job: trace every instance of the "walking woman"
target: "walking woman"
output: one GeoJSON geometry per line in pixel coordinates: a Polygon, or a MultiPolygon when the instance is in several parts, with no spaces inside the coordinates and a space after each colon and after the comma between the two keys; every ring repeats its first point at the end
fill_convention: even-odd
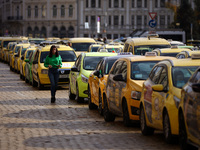
{"type": "Polygon", "coordinates": [[[62,66],[62,61],[61,57],[58,53],[58,51],[55,45],[52,45],[50,49],[49,55],[46,58],[44,64],[44,66],[48,68],[48,74],[51,84],[51,103],[55,103],[56,99],[55,98],[57,85],[59,78],[59,73],[58,68],[61,68],[62,66]]]}

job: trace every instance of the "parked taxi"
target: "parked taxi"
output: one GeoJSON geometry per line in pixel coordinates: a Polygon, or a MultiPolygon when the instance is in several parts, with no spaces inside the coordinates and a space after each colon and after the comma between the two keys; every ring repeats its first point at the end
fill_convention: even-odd
{"type": "Polygon", "coordinates": [[[14,48],[17,43],[18,42],[9,42],[7,46],[7,50],[5,54],[5,62],[9,64],[10,60],[9,54],[12,53],[12,52],[14,48]]]}
{"type": "Polygon", "coordinates": [[[139,102],[142,89],[142,85],[143,83],[148,77],[151,70],[155,64],[164,59],[168,59],[165,57],[156,56],[155,53],[150,52],[145,54],[147,56],[127,57],[118,59],[113,65],[109,73],[107,81],[105,93],[103,93],[104,107],[104,120],[107,121],[114,121],[116,116],[123,116],[123,121],[125,126],[130,126],[133,122],[134,121],[139,122],[139,102]]]}
{"type": "Polygon", "coordinates": [[[34,45],[32,45],[28,47],[25,52],[24,55],[21,56],[20,63],[20,79],[23,79],[24,81],[25,77],[25,66],[28,61],[29,64],[29,57],[32,52],[36,50],[36,46],[34,45]]]}
{"type": "Polygon", "coordinates": [[[99,52],[91,52],[89,53],[81,53],[78,57],[74,65],[71,69],[69,77],[70,78],[69,93],[69,97],[70,99],[74,99],[78,102],[83,102],[84,98],[87,98],[88,96],[88,79],[91,72],[95,70],[96,67],[100,60],[104,57],[112,56],[116,56],[117,54],[117,53],[99,52]]]}
{"type": "Polygon", "coordinates": [[[178,108],[181,97],[181,89],[187,82],[190,77],[194,72],[200,64],[200,59],[193,59],[174,59],[164,60],[155,65],[150,74],[148,79],[144,82],[140,102],[140,121],[142,134],[146,135],[153,134],[155,129],[163,130],[164,136],[167,143],[172,143],[175,139],[174,135],[178,135],[178,108]]]}
{"type": "MultiPolygon", "coordinates": [[[[38,47],[36,50],[35,55],[33,59],[32,74],[33,75],[32,84],[33,86],[37,86],[38,84],[38,88],[41,89],[46,85],[50,85],[50,81],[48,75],[48,68],[44,67],[44,62],[46,58],[49,53],[51,45],[48,45],[44,47],[38,47]]],[[[74,50],[71,47],[63,45],[54,45],[57,47],[60,57],[61,55],[62,61],[62,66],[59,70],[59,79],[58,84],[64,84],[69,83],[69,73],[71,69],[71,68],[74,64],[75,60],[77,59],[77,57],[74,50]]]]}
{"type": "Polygon", "coordinates": [[[116,56],[108,57],[104,57],[98,64],[94,72],[91,73],[88,80],[88,103],[89,109],[94,109],[98,107],[98,110],[101,115],[103,115],[103,108],[104,102],[103,104],[102,96],[105,91],[105,86],[107,82],[107,80],[108,74],[114,62],[118,59],[124,57],[128,57],[133,56],[132,53],[121,53],[116,56]]]}
{"type": "Polygon", "coordinates": [[[97,52],[98,48],[102,45],[100,44],[94,44],[90,45],[87,51],[88,52],[97,52]]]}
{"type": "Polygon", "coordinates": [[[181,148],[183,150],[196,149],[200,148],[200,68],[198,68],[195,73],[194,73],[186,84],[183,88],[181,94],[181,98],[179,106],[178,118],[179,122],[179,136],[181,148]]]}
{"type": "Polygon", "coordinates": [[[175,47],[171,47],[173,48],[170,48],[156,49],[152,51],[154,52],[159,56],[169,56],[176,57],[177,54],[183,51],[191,51],[191,49],[187,49],[186,47],[186,49],[175,47]]]}
{"type": "Polygon", "coordinates": [[[30,45],[30,43],[25,43],[27,44],[23,44],[18,51],[14,58],[14,70],[18,73],[20,73],[20,63],[21,57],[26,51],[26,50],[30,45]]]}
{"type": "Polygon", "coordinates": [[[194,54],[199,54],[200,56],[200,51],[182,51],[176,55],[176,58],[180,59],[191,58],[191,55],[194,54]]]}
{"type": "Polygon", "coordinates": [[[85,38],[72,38],[68,39],[68,45],[74,49],[77,55],[77,56],[81,54],[80,53],[84,52],[88,52],[87,51],[90,45],[95,44],[96,44],[96,41],[92,38],[87,38],[83,37],[85,38]]]}
{"type": "Polygon", "coordinates": [[[166,40],[162,38],[158,38],[158,35],[148,35],[147,37],[135,38],[128,38],[125,43],[124,46],[123,52],[130,52],[134,55],[145,55],[146,52],[150,52],[157,48],[169,48],[171,47],[170,43],[166,40]]]}

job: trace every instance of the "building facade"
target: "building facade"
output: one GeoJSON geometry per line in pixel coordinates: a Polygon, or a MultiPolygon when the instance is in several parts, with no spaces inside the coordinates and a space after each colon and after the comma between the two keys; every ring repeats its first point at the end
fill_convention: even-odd
{"type": "MultiPolygon", "coordinates": [[[[0,35],[20,35],[34,37],[106,37],[112,39],[129,36],[139,31],[142,35],[142,32],[154,30],[162,30],[164,31],[169,29],[170,25],[174,20],[174,14],[172,9],[167,8],[167,4],[171,4],[176,6],[180,5],[181,0],[0,0],[0,6],[1,10],[0,15],[1,22],[0,29],[0,35]],[[155,27],[151,28],[149,23],[154,20],[153,24],[155,27]],[[156,11],[156,15],[152,16],[148,14],[156,11]]],[[[190,0],[192,4],[194,0],[190,0]]]]}

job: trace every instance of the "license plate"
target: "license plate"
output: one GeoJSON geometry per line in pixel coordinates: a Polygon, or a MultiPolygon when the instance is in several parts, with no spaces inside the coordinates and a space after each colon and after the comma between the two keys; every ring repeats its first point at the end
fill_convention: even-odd
{"type": "Polygon", "coordinates": [[[69,78],[69,74],[66,75],[66,74],[62,75],[59,75],[59,78],[69,78]]]}

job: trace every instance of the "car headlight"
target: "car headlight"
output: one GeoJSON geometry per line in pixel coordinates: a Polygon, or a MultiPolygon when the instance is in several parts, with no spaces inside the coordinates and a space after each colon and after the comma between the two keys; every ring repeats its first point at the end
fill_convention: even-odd
{"type": "Polygon", "coordinates": [[[81,73],[81,78],[84,83],[88,83],[88,78],[82,74],[81,73]]]}
{"type": "Polygon", "coordinates": [[[131,98],[136,100],[140,100],[141,94],[141,92],[135,91],[131,91],[131,98]]]}
{"type": "Polygon", "coordinates": [[[48,74],[48,70],[46,69],[42,69],[41,72],[41,74],[48,74]]]}

